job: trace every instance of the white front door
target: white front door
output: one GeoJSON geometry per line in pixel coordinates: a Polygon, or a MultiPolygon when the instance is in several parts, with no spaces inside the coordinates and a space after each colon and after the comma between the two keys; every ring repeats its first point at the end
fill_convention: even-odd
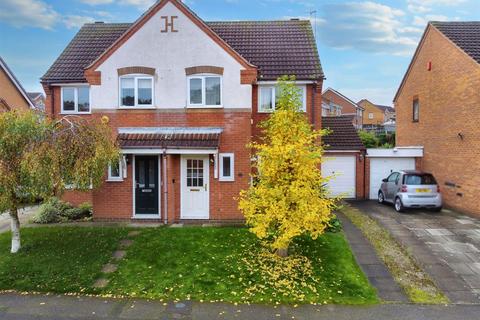
{"type": "Polygon", "coordinates": [[[322,176],[327,177],[332,177],[328,184],[328,188],[332,197],[355,198],[356,196],[356,156],[340,156],[325,156],[324,161],[321,166],[322,170],[322,176]]]}
{"type": "Polygon", "coordinates": [[[209,155],[183,155],[181,161],[181,219],[209,219],[209,155]]]}

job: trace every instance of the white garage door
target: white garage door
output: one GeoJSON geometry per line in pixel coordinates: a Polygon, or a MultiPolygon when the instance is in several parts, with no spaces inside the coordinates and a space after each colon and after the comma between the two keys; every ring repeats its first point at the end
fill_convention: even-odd
{"type": "Polygon", "coordinates": [[[391,172],[402,170],[415,170],[415,158],[370,158],[370,192],[369,199],[378,199],[378,191],[381,185],[383,179],[389,176],[391,172]]]}
{"type": "Polygon", "coordinates": [[[324,161],[322,164],[322,173],[323,177],[334,176],[329,182],[328,185],[331,195],[336,197],[340,196],[346,198],[355,198],[356,196],[355,184],[356,178],[355,172],[356,172],[356,156],[331,156],[327,157],[324,157],[324,161]]]}

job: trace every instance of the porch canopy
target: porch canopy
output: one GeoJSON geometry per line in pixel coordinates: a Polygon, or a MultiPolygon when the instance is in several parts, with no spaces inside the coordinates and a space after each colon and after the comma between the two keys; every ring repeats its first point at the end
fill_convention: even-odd
{"type": "Polygon", "coordinates": [[[186,128],[182,127],[146,127],[144,128],[119,128],[117,138],[123,154],[158,153],[167,153],[171,154],[188,153],[195,153],[212,154],[218,152],[220,142],[220,138],[223,128],[207,127],[200,127],[196,128],[190,127],[186,128]]]}

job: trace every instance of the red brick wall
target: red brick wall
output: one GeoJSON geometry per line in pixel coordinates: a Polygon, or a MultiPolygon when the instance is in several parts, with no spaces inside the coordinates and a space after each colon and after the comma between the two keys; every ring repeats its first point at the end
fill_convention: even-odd
{"type": "Polygon", "coordinates": [[[79,206],[80,204],[87,203],[93,204],[93,201],[92,192],[81,192],[69,190],[66,190],[62,196],[62,200],[63,200],[75,206],[79,206]]]}
{"type": "Polygon", "coordinates": [[[421,164],[423,170],[432,172],[440,183],[444,199],[446,205],[468,213],[480,215],[480,202],[477,197],[480,192],[480,133],[478,109],[480,105],[480,65],[444,37],[437,29],[430,27],[422,47],[407,76],[406,81],[395,103],[397,114],[397,146],[424,146],[424,157],[421,164]],[[412,122],[412,106],[414,98],[418,98],[420,105],[419,122],[412,122]],[[445,182],[454,183],[458,187],[448,187],[445,182]],[[432,66],[431,72],[427,68],[430,61],[432,66]],[[463,140],[458,136],[459,132],[465,136],[463,140]]]}
{"type": "MultiPolygon", "coordinates": [[[[251,116],[251,111],[247,108],[231,110],[225,109],[203,110],[196,109],[164,110],[94,110],[93,115],[84,115],[85,118],[100,118],[106,115],[109,119],[109,123],[115,134],[118,127],[167,127],[172,126],[189,127],[221,127],[225,131],[221,134],[219,153],[235,153],[235,182],[221,182],[214,178],[213,164],[210,164],[210,219],[215,220],[238,220],[243,218],[237,207],[236,197],[238,197],[240,190],[248,188],[250,168],[250,153],[246,146],[250,141],[252,133],[251,116]]],[[[105,182],[100,189],[93,191],[90,199],[94,207],[94,218],[102,220],[127,220],[132,218],[133,209],[132,180],[133,176],[131,155],[129,161],[127,178],[122,182],[105,182]]],[[[167,165],[168,169],[168,216],[170,222],[180,220],[180,155],[168,155],[167,165]]],[[[83,202],[86,196],[77,192],[70,192],[65,195],[65,199],[71,200],[75,203],[83,202]]],[[[59,117],[60,105],[60,87],[54,87],[53,91],[55,103],[55,117],[59,117]]],[[[163,194],[160,198],[160,205],[163,218],[163,194]]],[[[46,110],[51,110],[51,106],[47,105],[46,110]]],[[[50,96],[47,101],[52,101],[50,96]]]]}

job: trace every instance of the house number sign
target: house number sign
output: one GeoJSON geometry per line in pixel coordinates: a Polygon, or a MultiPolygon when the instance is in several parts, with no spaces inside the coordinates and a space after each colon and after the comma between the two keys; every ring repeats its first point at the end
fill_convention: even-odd
{"type": "Polygon", "coordinates": [[[163,33],[174,32],[178,32],[177,28],[176,30],[175,27],[175,20],[178,19],[178,16],[161,16],[162,21],[164,21],[164,28],[160,31],[163,33]]]}

